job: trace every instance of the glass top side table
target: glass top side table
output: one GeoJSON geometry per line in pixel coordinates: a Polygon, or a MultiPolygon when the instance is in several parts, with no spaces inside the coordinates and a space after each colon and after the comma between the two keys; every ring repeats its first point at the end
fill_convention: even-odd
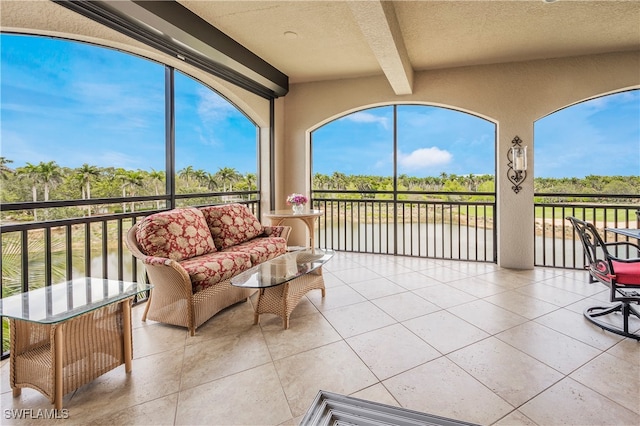
{"type": "Polygon", "coordinates": [[[0,299],[0,315],[9,318],[11,339],[10,358],[10,383],[14,397],[20,396],[22,387],[29,387],[38,390],[52,402],[56,409],[61,409],[63,396],[124,363],[126,373],[131,373],[132,355],[131,302],[135,295],[151,289],[151,285],[98,278],[80,278],[74,280],[41,288],[0,299]]]}
{"type": "Polygon", "coordinates": [[[137,294],[151,289],[150,285],[142,283],[133,283],[122,281],[88,277],[84,277],[14,295],[0,299],[0,316],[43,324],[52,324],[62,322],[77,316],[119,301],[133,297],[137,294]]]}

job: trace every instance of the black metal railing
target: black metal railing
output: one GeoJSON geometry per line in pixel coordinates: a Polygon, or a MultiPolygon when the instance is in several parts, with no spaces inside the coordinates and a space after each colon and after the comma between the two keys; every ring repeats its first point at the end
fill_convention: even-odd
{"type": "MultiPolygon", "coordinates": [[[[2,297],[82,276],[90,276],[131,281],[145,281],[144,269],[124,246],[124,238],[128,229],[142,217],[168,208],[156,208],[159,204],[181,206],[201,206],[233,202],[245,203],[259,217],[259,192],[241,191],[230,193],[191,194],[175,195],[172,201],[167,196],[42,202],[38,203],[7,203],[0,205],[1,213],[40,210],[40,217],[54,216],[55,209],[74,209],[80,215],[87,206],[92,206],[92,215],[67,219],[9,223],[4,220],[0,228],[0,242],[2,262],[2,297]],[[122,212],[107,213],[115,205],[122,205],[122,212]]],[[[316,223],[316,240],[319,245],[341,251],[411,256],[483,262],[496,262],[497,256],[495,220],[496,209],[495,194],[491,193],[361,191],[315,190],[312,195],[312,205],[326,212],[316,223]]],[[[640,195],[595,195],[573,194],[535,194],[535,266],[581,269],[583,264],[582,247],[566,217],[573,216],[594,223],[602,233],[605,241],[616,241],[627,237],[605,232],[604,228],[640,228],[640,195]]],[[[7,336],[3,326],[3,342],[7,336]]]]}
{"type": "Polygon", "coordinates": [[[367,191],[333,190],[314,190],[312,196],[313,207],[325,211],[316,224],[316,242],[325,247],[343,251],[400,255],[485,262],[496,262],[497,256],[495,244],[495,193],[457,192],[367,191]]]}
{"type": "Polygon", "coordinates": [[[572,216],[594,224],[605,241],[620,241],[629,239],[620,235],[605,231],[606,228],[629,228],[636,229],[640,228],[640,195],[596,195],[574,194],[536,194],[535,211],[535,266],[575,269],[582,269],[584,265],[584,256],[581,243],[571,224],[565,217],[572,216]]]}
{"type": "MultiPolygon", "coordinates": [[[[3,216],[10,212],[25,214],[37,209],[41,212],[40,217],[53,216],[74,212],[81,214],[88,205],[99,211],[89,216],[39,221],[9,223],[5,221],[0,226],[0,252],[2,260],[2,274],[0,281],[3,297],[84,276],[113,279],[135,282],[147,282],[143,266],[125,247],[124,239],[129,228],[143,217],[169,208],[156,209],[157,201],[167,204],[167,196],[155,197],[137,197],[97,200],[76,200],[33,203],[5,203],[0,206],[3,216]],[[112,213],[99,213],[103,210],[113,210],[122,203],[135,211],[112,213]],[[55,209],[67,209],[63,214],[55,209]]],[[[259,193],[254,191],[177,195],[176,206],[201,206],[235,202],[246,204],[259,217],[259,193]]],[[[3,318],[3,357],[6,353],[7,327],[3,318]]]]}

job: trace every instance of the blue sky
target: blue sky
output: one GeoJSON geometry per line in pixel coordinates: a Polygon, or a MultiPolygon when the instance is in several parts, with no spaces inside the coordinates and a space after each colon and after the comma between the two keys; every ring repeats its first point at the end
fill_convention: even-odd
{"type": "MultiPolygon", "coordinates": [[[[532,143],[523,142],[529,146],[528,156],[535,155],[535,177],[583,177],[589,175],[640,175],[640,91],[636,90],[598,98],[569,107],[538,120],[534,126],[535,152],[531,151],[532,143]]],[[[495,174],[495,125],[485,120],[463,112],[428,106],[398,106],[398,173],[422,177],[442,174],[495,174]]],[[[365,110],[341,118],[315,131],[313,135],[314,171],[329,174],[335,169],[346,174],[392,175],[393,109],[387,106],[365,110]]]]}
{"type": "MultiPolygon", "coordinates": [[[[165,169],[164,67],[159,64],[109,49],[99,49],[85,44],[44,38],[1,35],[1,103],[0,107],[1,135],[0,155],[14,161],[10,167],[54,161],[61,166],[74,168],[86,163],[102,167],[121,167],[126,169],[161,170],[165,169]]],[[[176,170],[189,166],[213,173],[222,167],[232,167],[242,173],[256,172],[256,130],[254,125],[230,103],[198,82],[180,73],[176,73],[176,170]]]]}
{"type": "MultiPolygon", "coordinates": [[[[494,174],[494,156],[495,124],[465,113],[437,107],[419,105],[401,105],[397,107],[398,149],[398,173],[421,177],[438,176],[442,173],[463,175],[474,174],[494,174]]],[[[344,174],[393,175],[393,106],[385,106],[365,110],[345,116],[316,130],[312,135],[314,172],[330,174],[336,169],[344,174]]]]}
{"type": "MultiPolygon", "coordinates": [[[[161,65],[112,50],[98,48],[80,43],[4,34],[0,36],[0,155],[13,161],[11,168],[55,160],[60,166],[75,168],[85,163],[102,167],[112,166],[129,169],[164,170],[164,70],[161,65]]],[[[583,177],[587,175],[640,175],[640,90],[591,100],[560,111],[538,121],[534,126],[535,154],[535,177],[583,177]]],[[[403,105],[398,107],[398,172],[420,177],[447,174],[494,174],[495,125],[472,115],[436,107],[403,105]]],[[[222,167],[232,167],[242,173],[256,172],[256,127],[232,105],[212,91],[187,76],[176,73],[176,170],[189,166],[213,173],[222,167]]],[[[313,172],[382,175],[392,175],[393,108],[388,106],[364,110],[336,120],[313,133],[313,172]]]]}
{"type": "Polygon", "coordinates": [[[606,175],[633,176],[640,175],[640,89],[597,98],[564,109],[539,120],[534,127],[535,146],[536,176],[547,177],[583,177],[589,175],[606,175]]]}

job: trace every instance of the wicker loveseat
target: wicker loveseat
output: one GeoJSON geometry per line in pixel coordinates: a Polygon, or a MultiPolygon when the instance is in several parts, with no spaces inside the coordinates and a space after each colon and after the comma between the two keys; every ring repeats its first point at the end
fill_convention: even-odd
{"type": "Polygon", "coordinates": [[[244,204],[226,204],[217,206],[175,209],[150,215],[134,225],[127,233],[126,243],[133,255],[144,263],[150,283],[154,286],[142,318],[169,324],[187,327],[192,336],[196,329],[222,309],[249,298],[256,290],[235,287],[230,284],[230,278],[255,265],[285,253],[291,227],[285,226],[263,226],[244,204]]]}

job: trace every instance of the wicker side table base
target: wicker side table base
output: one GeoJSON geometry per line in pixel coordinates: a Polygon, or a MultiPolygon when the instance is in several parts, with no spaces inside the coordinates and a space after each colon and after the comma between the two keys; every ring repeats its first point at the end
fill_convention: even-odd
{"type": "Polygon", "coordinates": [[[325,297],[325,287],[321,268],[294,279],[281,285],[260,289],[254,315],[254,324],[258,324],[260,315],[267,313],[275,314],[281,317],[283,321],[283,329],[289,329],[289,316],[304,295],[311,290],[316,289],[320,289],[322,293],[322,297],[325,297]]]}
{"type": "Polygon", "coordinates": [[[57,324],[41,324],[11,319],[10,385],[14,397],[20,396],[23,387],[35,388],[48,398],[57,410],[61,409],[63,396],[120,365],[125,364],[125,372],[130,374],[132,363],[131,297],[57,324]]]}

